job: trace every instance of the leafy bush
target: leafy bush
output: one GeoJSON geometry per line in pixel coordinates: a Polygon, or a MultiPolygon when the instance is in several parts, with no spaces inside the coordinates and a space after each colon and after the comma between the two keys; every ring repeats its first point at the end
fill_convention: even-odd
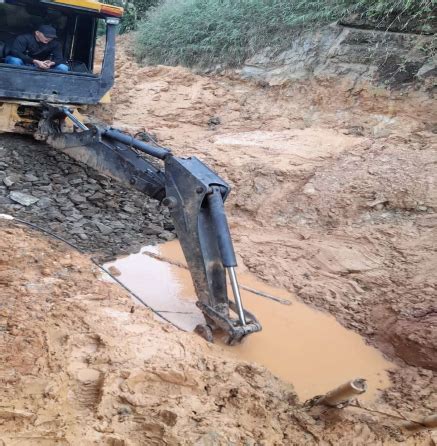
{"type": "Polygon", "coordinates": [[[146,19],[138,25],[137,52],[138,56],[150,63],[162,63],[172,65],[181,64],[189,66],[210,66],[214,64],[237,66],[259,49],[268,46],[279,48],[285,47],[298,27],[312,27],[350,16],[365,17],[373,23],[380,24],[389,28],[395,23],[407,26],[410,22],[425,18],[432,20],[436,15],[437,0],[167,0],[147,12],[146,19]]]}

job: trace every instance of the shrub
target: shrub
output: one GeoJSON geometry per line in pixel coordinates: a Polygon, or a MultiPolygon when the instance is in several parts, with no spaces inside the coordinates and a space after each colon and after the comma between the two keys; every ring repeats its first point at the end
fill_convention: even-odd
{"type": "Polygon", "coordinates": [[[149,63],[159,63],[173,65],[180,64],[190,66],[210,66],[216,64],[237,66],[259,49],[268,46],[280,49],[285,46],[297,28],[312,27],[353,15],[364,17],[374,23],[391,28],[395,22],[405,27],[412,21],[435,18],[436,0],[167,0],[147,12],[146,19],[138,25],[137,55],[149,63]]]}

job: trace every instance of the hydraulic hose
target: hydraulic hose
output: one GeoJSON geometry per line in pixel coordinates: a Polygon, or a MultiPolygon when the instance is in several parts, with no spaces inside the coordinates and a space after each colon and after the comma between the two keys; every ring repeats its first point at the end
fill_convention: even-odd
{"type": "Polygon", "coordinates": [[[170,150],[164,148],[156,147],[136,139],[132,136],[126,134],[114,129],[110,128],[103,131],[102,135],[114,140],[133,147],[142,152],[159,159],[164,160],[167,156],[171,154],[170,150]]]}

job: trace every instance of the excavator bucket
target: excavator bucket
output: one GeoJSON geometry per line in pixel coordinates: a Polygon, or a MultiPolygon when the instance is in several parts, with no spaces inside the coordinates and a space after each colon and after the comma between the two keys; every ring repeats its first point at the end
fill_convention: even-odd
{"type": "Polygon", "coordinates": [[[198,306],[204,314],[207,322],[204,332],[209,337],[209,329],[219,328],[228,333],[228,343],[232,344],[241,341],[246,335],[261,330],[261,326],[254,316],[243,308],[235,271],[237,264],[229,229],[224,210],[224,202],[230,191],[229,186],[211,170],[195,157],[184,159],[171,156],[165,159],[166,195],[164,201],[169,207],[181,245],[189,267],[198,298],[198,306]],[[228,275],[234,296],[233,302],[228,299],[226,275],[228,275]],[[233,319],[230,315],[230,310],[237,315],[233,319]]]}

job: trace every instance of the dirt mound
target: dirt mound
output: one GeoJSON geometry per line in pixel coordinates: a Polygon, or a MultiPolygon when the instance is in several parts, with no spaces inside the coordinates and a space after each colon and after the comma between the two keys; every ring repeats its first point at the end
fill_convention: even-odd
{"type": "MultiPolygon", "coordinates": [[[[86,445],[223,445],[234,444],[257,445],[320,444],[351,444],[345,439],[354,436],[356,444],[390,444],[404,437],[391,426],[391,420],[372,414],[362,415],[358,410],[336,411],[314,417],[300,407],[291,387],[281,382],[262,367],[223,358],[219,347],[209,345],[195,335],[181,332],[169,325],[155,321],[146,309],[133,305],[132,300],[117,286],[102,280],[101,273],[91,262],[59,242],[48,240],[38,234],[6,222],[0,224],[0,291],[3,298],[0,304],[0,352],[2,359],[0,371],[0,445],[15,445],[86,445]]],[[[426,436],[415,436],[408,439],[405,444],[425,444],[426,436]]]]}

